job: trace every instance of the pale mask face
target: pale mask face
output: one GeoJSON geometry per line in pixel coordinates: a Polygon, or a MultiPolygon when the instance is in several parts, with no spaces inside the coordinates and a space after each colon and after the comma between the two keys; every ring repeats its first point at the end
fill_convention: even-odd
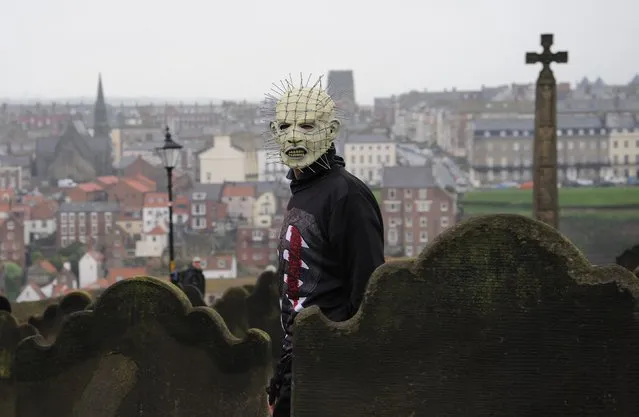
{"type": "Polygon", "coordinates": [[[270,128],[276,142],[280,148],[280,157],[283,163],[292,169],[302,169],[311,165],[327,152],[336,138],[341,124],[335,117],[335,104],[328,94],[320,88],[299,88],[286,93],[276,104],[276,120],[270,123],[270,128]]]}

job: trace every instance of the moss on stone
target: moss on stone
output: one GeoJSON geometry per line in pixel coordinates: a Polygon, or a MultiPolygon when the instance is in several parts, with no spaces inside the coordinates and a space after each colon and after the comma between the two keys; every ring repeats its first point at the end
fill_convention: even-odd
{"type": "MultiPolygon", "coordinates": [[[[340,323],[331,322],[316,308],[305,309],[297,316],[294,349],[296,353],[294,407],[298,415],[323,415],[335,409],[348,409],[352,416],[371,415],[370,402],[356,400],[346,404],[345,399],[383,398],[374,412],[383,416],[416,414],[421,415],[523,415],[521,396],[533,389],[546,392],[538,399],[554,406],[540,409],[540,415],[564,406],[565,389],[561,384],[585,384],[579,402],[601,401],[587,384],[601,377],[613,386],[630,386],[628,378],[606,374],[610,362],[620,367],[626,361],[638,371],[637,356],[630,354],[630,346],[636,346],[639,329],[633,316],[639,296],[639,279],[619,266],[599,267],[591,265],[574,245],[553,229],[539,222],[517,215],[478,216],[443,233],[415,259],[384,264],[373,273],[359,311],[351,320],[340,323]],[[455,408],[454,403],[473,404],[474,414],[455,408]],[[517,380],[517,388],[504,399],[503,391],[512,385],[513,374],[517,380]],[[322,401],[313,401],[313,392],[322,392],[322,401]],[[610,352],[611,340],[623,353],[610,352]],[[598,371],[594,362],[608,364],[598,371]],[[571,377],[585,371],[588,377],[571,377]]],[[[626,405],[637,400],[631,395],[619,394],[615,400],[626,405]]],[[[562,408],[563,415],[575,415],[572,408],[562,408]]]]}
{"type": "Polygon", "coordinates": [[[119,338],[131,327],[139,329],[135,336],[144,347],[151,336],[144,329],[151,330],[158,325],[181,343],[204,348],[220,369],[230,372],[242,372],[253,367],[268,363],[269,339],[264,332],[254,330],[247,332],[245,340],[238,340],[229,332],[220,316],[209,308],[191,308],[185,295],[172,284],[150,277],[137,277],[119,282],[108,288],[95,303],[93,311],[84,311],[71,315],[65,322],[55,342],[50,346],[44,346],[35,339],[31,339],[22,344],[16,356],[18,379],[25,381],[50,377],[65,371],[71,365],[94,355],[107,341],[119,338]]]}

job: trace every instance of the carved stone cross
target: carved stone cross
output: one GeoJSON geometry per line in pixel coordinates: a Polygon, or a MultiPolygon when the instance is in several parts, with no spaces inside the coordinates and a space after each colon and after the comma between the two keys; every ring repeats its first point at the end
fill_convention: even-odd
{"type": "Polygon", "coordinates": [[[559,63],[568,63],[568,52],[557,52],[553,53],[550,49],[553,44],[553,34],[541,34],[542,53],[530,52],[526,53],[526,64],[534,64],[539,63],[543,65],[538,78],[536,88],[534,153],[533,158],[533,213],[535,218],[555,228],[559,228],[559,207],[557,181],[557,118],[556,109],[557,105],[556,82],[550,64],[554,62],[559,63]]]}

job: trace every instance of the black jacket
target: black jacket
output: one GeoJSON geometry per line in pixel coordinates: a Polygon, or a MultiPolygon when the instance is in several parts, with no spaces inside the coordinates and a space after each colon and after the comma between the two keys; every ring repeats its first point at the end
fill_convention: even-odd
{"type": "Polygon", "coordinates": [[[291,170],[288,175],[291,182],[292,195],[281,232],[278,252],[279,260],[279,274],[282,280],[282,325],[285,331],[283,344],[284,354],[291,351],[294,319],[300,310],[316,304],[327,317],[334,321],[343,321],[352,317],[359,307],[371,273],[384,262],[384,239],[382,215],[375,197],[365,184],[346,170],[344,160],[336,154],[332,147],[327,154],[331,169],[314,164],[296,179],[291,170]]]}
{"type": "Polygon", "coordinates": [[[202,270],[194,268],[191,264],[181,275],[180,283],[184,286],[191,285],[198,289],[203,297],[205,294],[205,278],[203,274],[202,270]]]}

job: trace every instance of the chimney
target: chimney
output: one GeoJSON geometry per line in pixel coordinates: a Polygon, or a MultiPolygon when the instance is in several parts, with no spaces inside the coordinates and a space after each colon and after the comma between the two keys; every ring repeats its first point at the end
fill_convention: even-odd
{"type": "Polygon", "coordinates": [[[63,265],[63,270],[70,272],[71,270],[71,266],[70,262],[64,262],[63,265]]]}

